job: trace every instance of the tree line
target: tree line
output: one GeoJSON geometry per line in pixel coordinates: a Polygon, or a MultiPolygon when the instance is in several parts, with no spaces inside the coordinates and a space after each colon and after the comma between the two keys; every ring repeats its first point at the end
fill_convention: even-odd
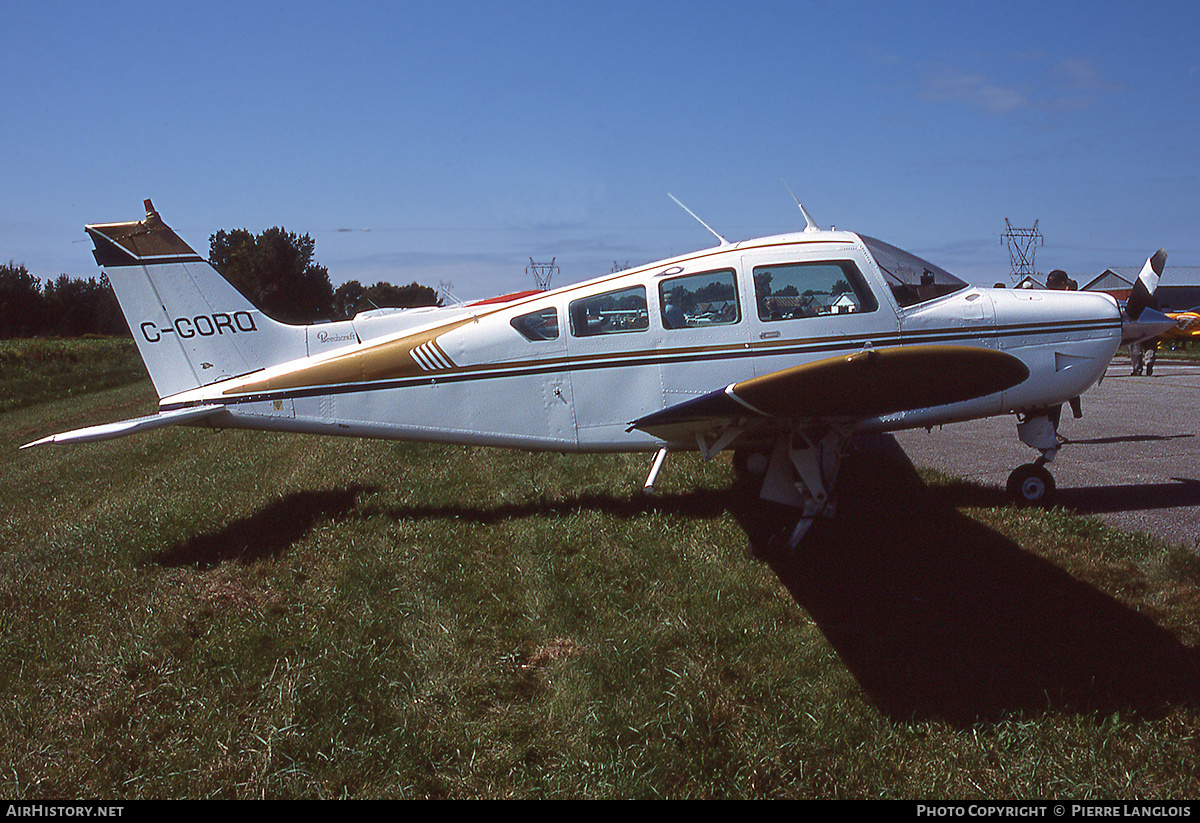
{"type": "MultiPolygon", "coordinates": [[[[308,234],[298,235],[276,226],[256,235],[244,229],[218,232],[210,237],[209,263],[268,316],[285,323],[307,323],[345,319],[372,308],[407,307],[441,305],[435,289],[415,283],[401,287],[382,281],[366,287],[355,279],[333,288],[327,269],[315,262],[315,242],[308,234]]],[[[104,273],[98,278],[73,278],[64,274],[43,283],[22,264],[0,264],[0,339],[26,337],[129,336],[128,327],[104,273]]]]}
{"type": "Polygon", "coordinates": [[[104,274],[99,278],[72,278],[64,274],[43,284],[21,264],[0,264],[0,339],[39,337],[71,337],[87,335],[128,336],[128,328],[115,297],[104,274]]]}

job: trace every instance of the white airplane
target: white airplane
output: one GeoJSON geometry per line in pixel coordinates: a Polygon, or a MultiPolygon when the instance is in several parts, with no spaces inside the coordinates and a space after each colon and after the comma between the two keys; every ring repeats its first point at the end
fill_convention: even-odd
{"type": "Polygon", "coordinates": [[[719,246],[555,289],[447,307],[365,312],[347,321],[301,326],[280,324],[263,314],[166,225],[147,199],[144,221],[87,225],[97,262],[108,275],[161,401],[156,415],[52,435],[22,447],[103,440],[169,425],[236,428],[573,452],[655,452],[645,487],[650,492],[668,451],[697,449],[705,460],[733,448],[737,470],[758,480],[762,499],[787,506],[794,516],[772,542],[795,548],[816,516],[831,514],[838,467],[853,436],[1013,413],[1020,439],[1041,456],[1014,471],[1009,486],[1024,502],[1046,501],[1054,489],[1045,466],[1057,455],[1059,411],[1100,379],[1121,342],[1150,337],[1173,323],[1148,307],[1167,256],[1161,250],[1148,261],[1126,309],[1099,293],[977,288],[894,246],[856,233],[818,229],[801,205],[805,230],[731,244],[715,232],[719,246]]]}

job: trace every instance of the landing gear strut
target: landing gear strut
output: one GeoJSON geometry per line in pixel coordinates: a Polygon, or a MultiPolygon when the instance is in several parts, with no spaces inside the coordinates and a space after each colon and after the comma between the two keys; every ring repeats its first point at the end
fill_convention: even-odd
{"type": "Polygon", "coordinates": [[[751,538],[749,549],[751,556],[763,558],[783,552],[794,552],[817,517],[833,517],[835,509],[834,489],[841,462],[849,445],[849,431],[838,427],[829,427],[822,430],[798,428],[776,439],[771,454],[748,452],[734,459],[739,476],[750,478],[761,477],[760,505],[783,515],[781,524],[773,517],[765,517],[763,533],[751,538]]]}

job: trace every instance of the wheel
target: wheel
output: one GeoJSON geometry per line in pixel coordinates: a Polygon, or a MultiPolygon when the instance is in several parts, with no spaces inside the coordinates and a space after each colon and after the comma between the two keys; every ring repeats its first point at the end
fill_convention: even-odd
{"type": "Polygon", "coordinates": [[[734,452],[733,459],[734,475],[737,483],[748,483],[754,481],[760,481],[766,473],[769,463],[769,456],[760,452],[748,449],[739,449],[734,452]]]}
{"type": "Polygon", "coordinates": [[[1023,505],[1049,505],[1054,496],[1055,490],[1055,483],[1052,476],[1043,466],[1036,464],[1025,464],[1012,472],[1007,483],[1007,492],[1023,505]]]}

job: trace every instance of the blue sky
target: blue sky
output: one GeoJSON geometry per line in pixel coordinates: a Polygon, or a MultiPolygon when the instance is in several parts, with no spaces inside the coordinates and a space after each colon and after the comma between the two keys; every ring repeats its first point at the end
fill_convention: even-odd
{"type": "Polygon", "coordinates": [[[449,283],[463,300],[531,287],[527,264],[556,258],[558,285],[713,244],[713,238],[667,197],[670,191],[731,241],[803,227],[784,178],[819,224],[867,233],[909,249],[975,283],[1009,280],[1004,219],[1043,231],[1036,267],[1091,275],[1110,265],[1137,266],[1160,245],[1170,252],[1169,265],[1200,265],[1200,51],[1200,7],[1193,3],[740,2],[308,2],[5,2],[0,5],[0,192],[0,260],[23,263],[38,277],[98,275],[82,225],[141,218],[144,197],[203,255],[218,229],[283,227],[316,238],[316,255],[335,281],[449,283]]]}

